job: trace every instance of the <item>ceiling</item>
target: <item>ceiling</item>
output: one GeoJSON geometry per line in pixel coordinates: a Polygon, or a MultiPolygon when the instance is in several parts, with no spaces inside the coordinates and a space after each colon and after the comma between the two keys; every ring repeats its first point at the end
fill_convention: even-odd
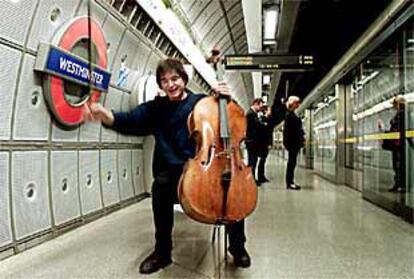
{"type": "MultiPolygon", "coordinates": [[[[280,7],[279,20],[277,31],[277,45],[266,51],[276,53],[307,54],[314,56],[315,66],[313,71],[305,72],[277,72],[272,75],[271,88],[269,95],[269,101],[282,98],[285,94],[298,96],[304,98],[327,73],[348,49],[379,15],[392,0],[262,0],[262,9],[280,7]]],[[[195,43],[208,55],[210,50],[217,46],[224,54],[247,54],[249,49],[243,12],[242,0],[168,0],[173,2],[173,8],[191,31],[195,43]]],[[[248,106],[250,101],[253,97],[253,83],[252,76],[248,73],[233,72],[227,74],[227,79],[234,90],[241,96],[244,107],[248,106]]]]}
{"type": "MultiPolygon", "coordinates": [[[[213,48],[219,48],[223,54],[248,53],[248,47],[244,19],[242,4],[242,0],[175,0],[173,7],[174,10],[186,24],[188,28],[192,31],[192,35],[195,42],[205,53],[207,57],[213,48]]],[[[240,101],[244,107],[248,107],[249,103],[253,96],[253,87],[251,75],[248,73],[242,73],[235,72],[228,73],[226,78],[230,84],[231,88],[238,93],[240,101]]]]}
{"type": "MultiPolygon", "coordinates": [[[[274,88],[278,100],[286,95],[296,95],[302,98],[306,97],[317,84],[328,72],[359,37],[392,1],[386,0],[301,0],[298,8],[297,15],[290,44],[288,51],[291,53],[302,54],[309,54],[314,56],[315,64],[315,70],[308,72],[298,72],[282,73],[279,82],[274,88]]],[[[296,2],[298,0],[286,0],[296,2]]]]}

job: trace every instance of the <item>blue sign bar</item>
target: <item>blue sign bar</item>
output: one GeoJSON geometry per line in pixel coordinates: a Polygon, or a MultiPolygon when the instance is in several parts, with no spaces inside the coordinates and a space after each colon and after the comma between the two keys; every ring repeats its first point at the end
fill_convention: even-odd
{"type": "Polygon", "coordinates": [[[108,91],[110,80],[111,74],[101,69],[94,65],[92,68],[92,74],[91,71],[90,64],[85,61],[58,49],[51,46],[49,53],[46,65],[46,70],[50,72],[54,73],[63,78],[68,78],[69,80],[73,80],[77,81],[82,84],[87,85],[91,85],[95,88],[99,90],[104,92],[108,91]]]}

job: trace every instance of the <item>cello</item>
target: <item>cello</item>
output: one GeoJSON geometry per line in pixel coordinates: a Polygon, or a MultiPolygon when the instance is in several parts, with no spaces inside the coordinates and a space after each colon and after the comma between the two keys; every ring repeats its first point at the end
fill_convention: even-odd
{"type": "MultiPolygon", "coordinates": [[[[240,149],[240,145],[245,137],[247,125],[244,111],[233,99],[220,95],[217,97],[211,96],[203,98],[196,104],[188,119],[188,126],[190,134],[196,142],[196,155],[186,163],[178,187],[178,199],[185,213],[194,220],[208,224],[228,224],[240,221],[254,211],[257,201],[257,189],[251,168],[244,163],[240,149]]],[[[222,80],[218,75],[218,80],[222,80]]]]}

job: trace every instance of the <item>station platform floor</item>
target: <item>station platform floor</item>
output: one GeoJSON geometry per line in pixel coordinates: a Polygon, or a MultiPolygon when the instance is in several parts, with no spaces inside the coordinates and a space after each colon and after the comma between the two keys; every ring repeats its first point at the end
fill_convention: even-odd
{"type": "Polygon", "coordinates": [[[151,206],[150,198],[132,205],[0,262],[0,278],[48,278],[52,279],[85,278],[97,279],[110,278],[258,278],[388,278],[414,278],[414,226],[362,199],[360,193],[344,186],[333,185],[301,167],[296,170],[297,183],[303,186],[301,192],[284,189],[284,179],[285,161],[272,155],[267,163],[267,173],[271,181],[259,187],[258,205],[254,213],[246,221],[247,247],[252,259],[252,265],[248,268],[235,268],[230,254],[226,264],[221,253],[218,263],[218,252],[223,253],[224,249],[212,244],[212,226],[196,223],[177,210],[175,216],[173,263],[159,272],[149,275],[138,274],[138,265],[152,251],[154,243],[151,206]]]}

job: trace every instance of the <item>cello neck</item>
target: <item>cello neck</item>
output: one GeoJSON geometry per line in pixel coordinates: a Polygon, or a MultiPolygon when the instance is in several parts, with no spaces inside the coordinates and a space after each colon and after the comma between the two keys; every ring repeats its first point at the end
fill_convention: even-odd
{"type": "Polygon", "coordinates": [[[225,97],[221,96],[219,98],[219,108],[220,128],[220,136],[222,140],[226,143],[230,138],[230,133],[227,110],[227,100],[225,97]]]}
{"type": "MultiPolygon", "coordinates": [[[[230,137],[230,133],[227,109],[227,98],[224,96],[219,96],[219,108],[220,130],[220,136],[226,146],[227,145],[228,145],[230,137]]],[[[217,80],[220,81],[224,80],[223,75],[224,77],[224,70],[221,62],[219,61],[215,64],[216,74],[217,80]]],[[[227,146],[226,147],[227,150],[227,146]]]]}

